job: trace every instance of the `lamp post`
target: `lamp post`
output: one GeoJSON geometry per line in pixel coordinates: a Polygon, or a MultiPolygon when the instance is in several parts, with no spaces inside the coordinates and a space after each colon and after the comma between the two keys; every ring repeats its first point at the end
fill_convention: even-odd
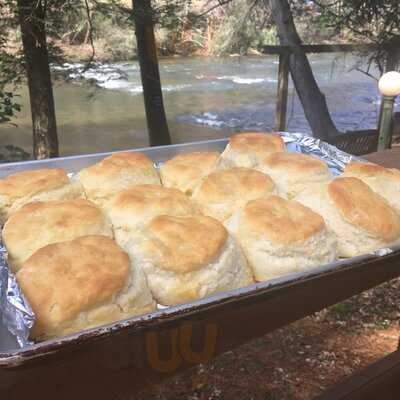
{"type": "Polygon", "coordinates": [[[379,132],[378,145],[378,151],[383,150],[390,147],[393,129],[393,110],[395,98],[400,94],[400,72],[391,71],[386,73],[380,78],[378,86],[382,97],[382,104],[378,127],[379,132]]]}

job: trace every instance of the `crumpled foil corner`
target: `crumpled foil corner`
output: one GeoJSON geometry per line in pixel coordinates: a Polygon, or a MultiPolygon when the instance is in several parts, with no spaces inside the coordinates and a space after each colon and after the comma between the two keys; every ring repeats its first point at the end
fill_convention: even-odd
{"type": "Polygon", "coordinates": [[[29,338],[29,334],[34,322],[34,313],[23,295],[17,282],[14,276],[9,269],[6,256],[7,252],[4,246],[0,245],[0,316],[2,319],[4,325],[8,330],[17,340],[20,347],[23,347],[31,343],[28,339],[29,338]]]}

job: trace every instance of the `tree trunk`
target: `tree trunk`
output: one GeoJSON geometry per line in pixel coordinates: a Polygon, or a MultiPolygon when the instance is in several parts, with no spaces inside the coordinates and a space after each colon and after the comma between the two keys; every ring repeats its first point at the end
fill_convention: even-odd
{"type": "Polygon", "coordinates": [[[140,66],[147,123],[149,134],[149,140],[151,146],[171,144],[171,141],[166,118],[163,101],[159,71],[154,33],[153,12],[151,5],[151,0],[133,0],[133,7],[138,56],[140,66]]]}
{"type": "Polygon", "coordinates": [[[35,158],[40,159],[59,156],[57,130],[53,94],[47,50],[45,24],[46,11],[42,0],[18,0],[18,9],[26,67],[30,99],[33,128],[33,150],[35,158]]]}
{"type": "Polygon", "coordinates": [[[307,57],[304,51],[301,47],[302,43],[295,26],[289,4],[287,0],[267,0],[269,4],[276,26],[279,39],[281,45],[292,46],[296,46],[296,49],[290,53],[289,62],[290,70],[293,81],[304,110],[305,115],[309,123],[315,137],[327,140],[339,133],[333,122],[329,112],[324,94],[320,91],[315,79],[307,57]]]}

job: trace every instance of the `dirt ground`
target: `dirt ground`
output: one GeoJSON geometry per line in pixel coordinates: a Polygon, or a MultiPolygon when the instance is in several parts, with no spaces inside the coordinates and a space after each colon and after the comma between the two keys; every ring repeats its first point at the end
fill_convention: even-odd
{"type": "Polygon", "coordinates": [[[397,348],[399,337],[400,305],[400,278],[377,287],[290,325],[224,354],[205,365],[201,365],[145,391],[140,394],[139,400],[211,400],[228,399],[253,400],[297,400],[310,399],[356,371],[392,352],[397,348]]]}

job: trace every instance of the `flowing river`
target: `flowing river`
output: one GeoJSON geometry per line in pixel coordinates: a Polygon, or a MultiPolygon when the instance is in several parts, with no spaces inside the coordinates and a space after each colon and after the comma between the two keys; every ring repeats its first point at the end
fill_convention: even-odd
{"type": "MultiPolygon", "coordinates": [[[[231,131],[250,130],[268,130],[273,128],[276,99],[277,75],[278,64],[276,56],[259,57],[217,58],[169,58],[160,60],[160,70],[166,111],[172,138],[174,143],[224,137],[231,131]]],[[[61,69],[69,77],[68,81],[55,82],[54,90],[61,155],[80,154],[147,146],[148,142],[141,84],[138,63],[133,61],[128,63],[114,63],[98,65],[82,74],[82,64],[67,64],[53,69],[61,69]]],[[[353,69],[360,60],[354,56],[336,53],[311,55],[310,59],[315,76],[321,89],[325,93],[332,116],[339,129],[344,131],[376,127],[379,107],[379,99],[376,81],[353,69]]],[[[27,88],[22,88],[20,96],[22,110],[14,122],[17,126],[6,124],[0,125],[1,145],[13,144],[31,152],[31,121],[27,88]]],[[[289,90],[288,113],[288,131],[311,132],[292,85],[289,90]]]]}

